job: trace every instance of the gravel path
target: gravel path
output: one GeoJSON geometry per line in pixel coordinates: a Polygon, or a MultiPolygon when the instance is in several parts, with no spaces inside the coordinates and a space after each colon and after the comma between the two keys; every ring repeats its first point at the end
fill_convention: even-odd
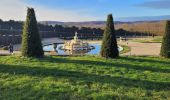
{"type": "Polygon", "coordinates": [[[145,56],[159,56],[160,53],[161,43],[145,43],[131,42],[126,43],[128,42],[119,42],[119,44],[124,45],[126,45],[130,47],[131,48],[131,52],[129,52],[122,55],[130,55],[145,56]]]}
{"type": "MultiPolygon", "coordinates": [[[[10,55],[9,51],[5,50],[0,50],[0,56],[3,56],[10,55]]],[[[17,51],[14,51],[14,54],[19,54],[21,52],[17,51]]]]}

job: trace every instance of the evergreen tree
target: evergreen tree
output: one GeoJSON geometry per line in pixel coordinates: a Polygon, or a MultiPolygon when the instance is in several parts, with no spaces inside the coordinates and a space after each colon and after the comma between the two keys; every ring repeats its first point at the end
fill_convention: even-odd
{"type": "Polygon", "coordinates": [[[37,24],[35,13],[33,8],[29,8],[28,7],[27,12],[26,23],[25,21],[23,31],[22,38],[22,56],[29,57],[43,57],[44,53],[42,47],[41,39],[40,38],[38,29],[37,24]]]}
{"type": "Polygon", "coordinates": [[[106,28],[104,33],[102,45],[100,53],[101,56],[107,58],[115,58],[119,56],[119,54],[117,42],[115,34],[115,32],[113,20],[112,14],[109,14],[108,16],[106,28]]]}
{"type": "Polygon", "coordinates": [[[160,53],[162,57],[170,58],[170,21],[166,21],[166,24],[165,33],[163,37],[161,51],[161,53],[160,53]]]}

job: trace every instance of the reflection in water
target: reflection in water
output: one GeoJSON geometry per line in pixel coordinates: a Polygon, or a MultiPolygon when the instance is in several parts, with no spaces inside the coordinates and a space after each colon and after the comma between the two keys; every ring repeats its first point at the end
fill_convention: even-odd
{"type": "Polygon", "coordinates": [[[66,54],[77,55],[82,55],[87,53],[91,50],[80,50],[76,51],[64,50],[66,53],[66,54]]]}
{"type": "MultiPolygon", "coordinates": [[[[96,49],[88,50],[74,51],[63,50],[61,49],[63,46],[63,44],[58,44],[60,45],[56,46],[55,53],[61,55],[73,55],[71,54],[76,55],[80,55],[87,54],[98,55],[100,52],[101,45],[99,44],[90,44],[90,46],[94,46],[95,48],[96,49]]],[[[54,51],[54,45],[50,45],[48,46],[44,46],[44,49],[43,47],[44,51],[54,51]]],[[[124,49],[121,47],[119,47],[119,51],[122,51],[124,49]]]]}

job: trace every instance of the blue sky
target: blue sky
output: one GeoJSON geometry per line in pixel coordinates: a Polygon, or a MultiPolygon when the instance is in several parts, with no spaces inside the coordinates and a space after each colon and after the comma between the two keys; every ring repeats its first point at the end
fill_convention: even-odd
{"type": "Polygon", "coordinates": [[[1,11],[0,18],[1,18],[5,20],[12,19],[20,20],[24,20],[26,11],[26,7],[33,7],[35,8],[38,19],[39,20],[46,20],[65,21],[80,21],[101,20],[105,20],[107,14],[111,13],[113,14],[115,18],[123,17],[127,17],[148,16],[155,16],[166,15],[170,15],[170,0],[1,0],[0,7],[0,13],[1,11]],[[9,9],[13,9],[13,11],[9,11],[9,9]]]}

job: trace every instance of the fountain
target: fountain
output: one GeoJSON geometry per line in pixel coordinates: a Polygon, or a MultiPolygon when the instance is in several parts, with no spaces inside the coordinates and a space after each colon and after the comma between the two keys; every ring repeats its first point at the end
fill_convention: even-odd
{"type": "Polygon", "coordinates": [[[89,43],[85,42],[82,41],[78,39],[78,33],[76,32],[73,40],[66,42],[64,44],[62,49],[68,51],[84,51],[84,50],[88,51],[96,48],[93,47],[95,46],[90,46],[89,43]]]}
{"type": "MultiPolygon", "coordinates": [[[[97,55],[100,53],[101,46],[102,45],[98,43],[94,44],[92,43],[90,44],[86,42],[81,41],[83,40],[78,39],[78,33],[76,32],[73,40],[68,41],[63,44],[55,44],[47,46],[44,47],[44,51],[49,51],[51,52],[52,50],[52,54],[63,55],[82,55],[86,54],[97,55]]],[[[119,51],[122,51],[123,49],[123,48],[119,46],[119,51]]]]}

